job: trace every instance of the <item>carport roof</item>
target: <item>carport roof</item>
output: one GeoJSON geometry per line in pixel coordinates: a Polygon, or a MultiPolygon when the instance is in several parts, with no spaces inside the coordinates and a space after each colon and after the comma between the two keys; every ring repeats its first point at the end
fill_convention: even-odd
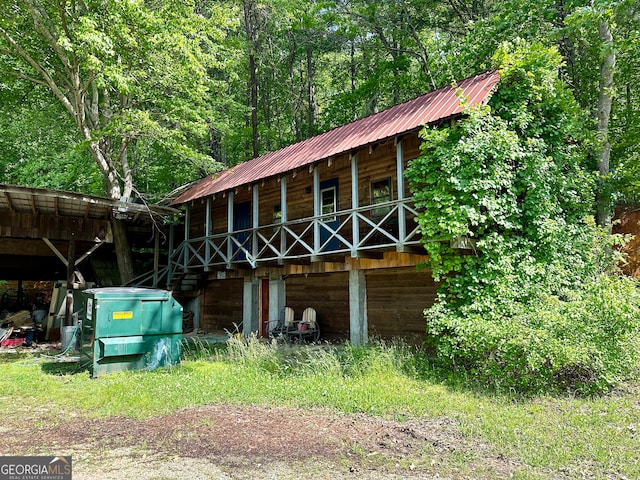
{"type": "Polygon", "coordinates": [[[134,216],[138,219],[150,218],[154,216],[165,217],[179,212],[171,207],[164,207],[134,203],[65,191],[12,185],[6,184],[0,184],[0,213],[22,213],[108,220],[113,216],[124,215],[134,216]]]}

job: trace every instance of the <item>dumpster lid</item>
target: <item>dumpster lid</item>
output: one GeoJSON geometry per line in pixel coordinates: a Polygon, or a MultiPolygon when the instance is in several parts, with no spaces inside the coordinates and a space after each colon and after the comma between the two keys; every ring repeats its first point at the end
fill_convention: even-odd
{"type": "Polygon", "coordinates": [[[96,296],[104,295],[105,296],[136,296],[144,298],[155,297],[160,297],[164,299],[169,298],[173,295],[171,292],[167,290],[150,288],[130,287],[101,287],[97,288],[93,288],[84,290],[84,293],[96,296]]]}

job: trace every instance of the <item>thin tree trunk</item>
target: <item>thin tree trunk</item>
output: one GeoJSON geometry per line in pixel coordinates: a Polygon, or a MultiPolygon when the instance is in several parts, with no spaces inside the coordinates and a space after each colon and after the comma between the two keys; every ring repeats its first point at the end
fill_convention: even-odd
{"type": "Polygon", "coordinates": [[[251,123],[252,133],[252,154],[254,158],[258,157],[259,153],[258,117],[258,92],[257,77],[255,56],[252,52],[249,56],[250,84],[251,123]]]}
{"type": "Polygon", "coordinates": [[[250,82],[249,88],[251,116],[252,140],[252,154],[253,158],[257,157],[259,153],[258,120],[258,87],[257,70],[256,55],[258,39],[258,30],[256,10],[256,3],[252,0],[242,2],[244,9],[245,31],[249,44],[249,56],[248,54],[250,82]]]}
{"type": "Polygon", "coordinates": [[[603,227],[611,228],[612,217],[611,210],[611,198],[610,189],[607,183],[610,167],[610,156],[611,146],[608,133],[612,104],[614,69],[616,60],[612,34],[609,23],[606,19],[601,19],[598,24],[599,36],[605,51],[600,73],[600,84],[598,104],[598,136],[600,143],[600,149],[598,161],[599,182],[596,200],[597,205],[596,218],[597,224],[603,227]]]}
{"type": "Polygon", "coordinates": [[[307,46],[306,53],[307,81],[308,82],[307,89],[308,114],[307,117],[308,129],[307,136],[308,138],[314,135],[315,130],[316,105],[314,91],[314,81],[313,58],[313,52],[311,46],[307,46]]]}

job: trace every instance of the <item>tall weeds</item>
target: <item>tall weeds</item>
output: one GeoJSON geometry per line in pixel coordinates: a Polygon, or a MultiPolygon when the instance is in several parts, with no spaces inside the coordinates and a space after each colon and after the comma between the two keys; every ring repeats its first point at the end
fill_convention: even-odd
{"type": "Polygon", "coordinates": [[[244,367],[261,371],[283,378],[288,377],[305,377],[315,376],[338,379],[352,379],[375,375],[400,375],[415,378],[422,376],[425,371],[429,370],[428,361],[421,351],[399,341],[393,342],[374,341],[366,346],[356,346],[348,343],[339,345],[325,344],[302,345],[288,344],[275,340],[267,342],[253,335],[243,337],[231,337],[222,347],[214,348],[197,344],[184,349],[189,359],[207,358],[218,361],[233,363],[244,367]]]}

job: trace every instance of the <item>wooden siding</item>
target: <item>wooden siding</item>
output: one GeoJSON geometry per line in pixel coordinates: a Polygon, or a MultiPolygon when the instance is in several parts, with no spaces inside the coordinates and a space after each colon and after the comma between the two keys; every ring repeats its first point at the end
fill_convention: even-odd
{"type": "MultiPolygon", "coordinates": [[[[413,266],[408,268],[392,268],[366,271],[368,331],[370,337],[389,339],[400,336],[416,336],[423,337],[425,332],[424,310],[435,302],[437,286],[432,279],[428,270],[417,271],[413,266]]],[[[294,309],[298,319],[306,307],[312,307],[316,309],[323,332],[323,339],[349,338],[349,296],[348,273],[340,273],[300,275],[291,276],[286,279],[286,304],[294,309]]]]}
{"type": "Polygon", "coordinates": [[[270,179],[259,185],[259,202],[260,206],[259,213],[259,225],[269,225],[274,223],[273,215],[274,211],[274,206],[281,204],[281,184],[275,179],[270,179]]]}
{"type": "Polygon", "coordinates": [[[379,337],[387,339],[397,336],[425,335],[425,322],[423,310],[435,302],[437,286],[432,279],[429,271],[425,269],[418,271],[414,268],[399,268],[395,269],[371,270],[366,271],[368,328],[370,337],[379,337]]]}
{"type": "Polygon", "coordinates": [[[209,282],[203,291],[202,304],[202,313],[200,321],[200,328],[208,332],[217,332],[232,328],[234,322],[239,325],[243,319],[243,279],[231,279],[229,280],[214,280],[209,282]]]}
{"type": "Polygon", "coordinates": [[[308,307],[313,307],[316,311],[322,332],[322,339],[349,338],[349,306],[348,273],[340,273],[291,276],[286,279],[286,305],[294,309],[297,318],[301,318],[303,310],[308,307]]]}
{"type": "Polygon", "coordinates": [[[73,238],[79,241],[87,241],[91,242],[97,237],[106,238],[110,228],[108,220],[76,217],[65,217],[53,215],[45,215],[22,213],[0,212],[0,237],[5,237],[40,239],[44,237],[53,240],[66,240],[73,238]]]}
{"type": "MultiPolygon", "coordinates": [[[[393,199],[398,199],[396,156],[396,145],[392,139],[383,143],[359,149],[356,153],[358,158],[359,176],[358,194],[360,206],[371,205],[371,181],[387,178],[391,179],[393,199]]],[[[313,172],[310,168],[302,168],[286,174],[287,188],[287,205],[288,221],[312,217],[314,213],[313,172]]],[[[338,210],[351,209],[352,194],[351,183],[351,163],[350,156],[345,154],[318,163],[320,182],[334,179],[338,179],[338,210]]],[[[269,225],[273,223],[273,207],[281,202],[281,182],[274,178],[269,178],[257,184],[259,189],[259,226],[269,225]]],[[[213,223],[212,234],[227,233],[227,195],[218,194],[212,199],[211,216],[213,223]]],[[[205,235],[205,222],[206,202],[202,199],[191,202],[191,216],[190,237],[194,239],[205,235]]],[[[420,141],[416,133],[403,137],[405,168],[409,161],[419,155],[420,141]]],[[[234,204],[252,201],[252,186],[247,185],[237,189],[234,194],[234,204]]],[[[405,195],[410,196],[408,183],[405,179],[405,195]]]]}

